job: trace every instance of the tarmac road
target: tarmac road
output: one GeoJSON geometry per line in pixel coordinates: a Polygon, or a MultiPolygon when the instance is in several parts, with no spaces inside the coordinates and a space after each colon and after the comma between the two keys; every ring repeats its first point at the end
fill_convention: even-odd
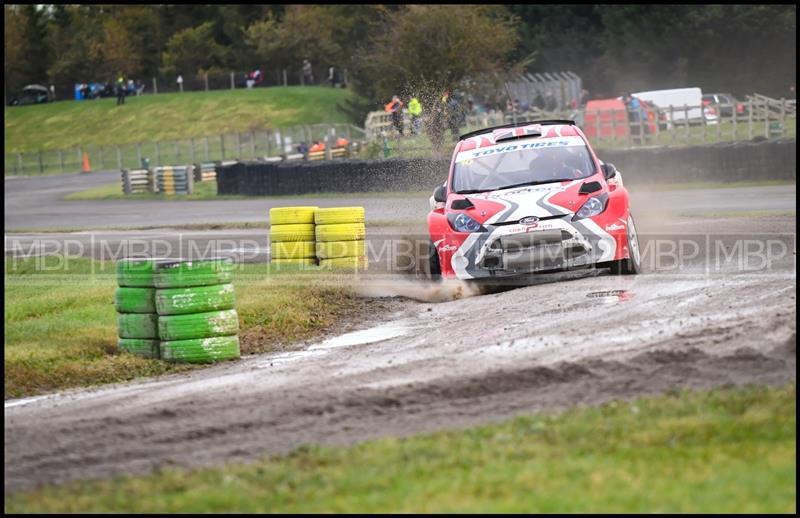
{"type": "MultiPolygon", "coordinates": [[[[481,295],[469,285],[454,283],[434,286],[379,274],[360,278],[356,286],[366,296],[407,296],[392,300],[393,313],[373,316],[361,332],[299,347],[297,351],[253,356],[190,373],[5,403],[5,490],[14,491],[40,484],[145,472],[164,465],[203,466],[285,453],[304,443],[345,444],[386,435],[398,436],[493,421],[537,410],[661,392],[676,387],[709,387],[729,383],[784,383],[796,380],[796,221],[794,215],[722,215],[718,212],[766,209],[795,210],[794,186],[769,187],[655,193],[632,201],[640,233],[654,243],[646,252],[644,275],[619,277],[590,270],[541,277],[535,285],[481,295]],[[698,245],[683,252],[658,248],[659,242],[676,244],[681,240],[698,245]]],[[[183,212],[182,203],[170,203],[169,211],[183,212]]]]}

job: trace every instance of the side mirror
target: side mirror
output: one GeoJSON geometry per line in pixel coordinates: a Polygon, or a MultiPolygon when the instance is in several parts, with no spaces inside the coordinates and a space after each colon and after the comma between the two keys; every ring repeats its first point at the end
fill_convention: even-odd
{"type": "Polygon", "coordinates": [[[447,194],[446,187],[443,185],[438,186],[433,192],[433,198],[435,202],[442,202],[442,203],[447,201],[447,194]]]}
{"type": "Polygon", "coordinates": [[[610,163],[604,163],[602,166],[604,176],[607,180],[615,176],[616,174],[616,169],[614,165],[610,163]]]}

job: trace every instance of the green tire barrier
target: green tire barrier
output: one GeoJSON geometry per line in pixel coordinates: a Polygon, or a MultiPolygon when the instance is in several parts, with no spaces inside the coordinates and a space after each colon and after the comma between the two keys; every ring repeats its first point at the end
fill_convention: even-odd
{"type": "Polygon", "coordinates": [[[365,241],[338,241],[320,242],[316,244],[316,253],[320,260],[337,258],[358,257],[365,256],[366,250],[365,241]]]}
{"type": "Polygon", "coordinates": [[[230,309],[235,309],[235,296],[233,284],[222,284],[220,285],[185,288],[156,289],[155,298],[156,309],[159,315],[173,315],[195,313],[202,313],[230,309]]]}
{"type": "Polygon", "coordinates": [[[301,206],[303,207],[283,207],[271,208],[269,212],[270,223],[273,225],[298,224],[313,224],[315,221],[315,213],[318,207],[301,206]]]}
{"type": "Polygon", "coordinates": [[[195,363],[208,363],[220,360],[234,359],[240,357],[240,346],[238,336],[222,336],[197,339],[175,340],[160,342],[161,358],[168,361],[195,363]]]}
{"type": "Polygon", "coordinates": [[[116,266],[118,285],[122,287],[154,287],[154,276],[157,259],[139,259],[131,258],[117,261],[116,266]]]}
{"type": "Polygon", "coordinates": [[[316,210],[314,217],[314,222],[318,225],[324,225],[348,223],[363,223],[365,220],[365,211],[363,207],[339,207],[335,208],[324,208],[316,210]]]}
{"type": "Polygon", "coordinates": [[[117,317],[118,327],[118,334],[120,338],[155,339],[159,339],[159,322],[158,315],[154,313],[139,314],[131,313],[118,313],[117,317]]]}
{"type": "Polygon", "coordinates": [[[317,266],[317,260],[313,258],[305,258],[301,259],[271,259],[270,264],[275,268],[304,266],[302,267],[317,266]]]}
{"type": "Polygon", "coordinates": [[[271,258],[278,259],[297,259],[314,258],[316,253],[315,250],[315,241],[278,242],[273,242],[270,249],[271,258]]]}
{"type": "Polygon", "coordinates": [[[368,261],[366,256],[361,256],[359,257],[344,257],[329,259],[320,259],[320,267],[331,269],[368,269],[368,261]]]}
{"type": "Polygon", "coordinates": [[[315,230],[317,242],[342,241],[348,241],[365,240],[366,232],[364,223],[347,223],[343,224],[317,225],[315,230]]]}
{"type": "Polygon", "coordinates": [[[307,242],[315,240],[315,225],[313,224],[289,224],[271,225],[270,232],[270,239],[272,243],[279,242],[307,242]]]}
{"type": "Polygon", "coordinates": [[[235,309],[228,310],[179,315],[162,316],[158,317],[158,332],[161,339],[165,341],[182,340],[237,334],[239,329],[237,313],[235,309]]]}
{"type": "Polygon", "coordinates": [[[231,259],[216,258],[207,260],[193,261],[157,261],[154,278],[155,288],[172,288],[202,286],[221,284],[226,284],[231,282],[234,265],[231,259]]]}
{"type": "Polygon", "coordinates": [[[155,288],[118,287],[115,293],[115,302],[116,310],[120,313],[156,313],[155,298],[155,288]]]}
{"type": "Polygon", "coordinates": [[[118,341],[118,346],[119,348],[137,356],[148,358],[159,358],[159,341],[150,339],[138,339],[120,338],[118,341]]]}

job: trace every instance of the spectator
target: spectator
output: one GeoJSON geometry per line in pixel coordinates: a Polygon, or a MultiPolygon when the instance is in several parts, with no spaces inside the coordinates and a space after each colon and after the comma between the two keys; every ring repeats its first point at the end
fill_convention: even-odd
{"type": "Polygon", "coordinates": [[[310,85],[314,84],[314,80],[312,66],[307,58],[303,60],[302,71],[304,83],[310,85]]]}
{"type": "Polygon", "coordinates": [[[589,99],[589,94],[588,90],[582,88],[579,104],[580,107],[585,107],[589,99]]]}
{"type": "Polygon", "coordinates": [[[297,147],[297,152],[303,155],[304,159],[308,159],[309,147],[305,141],[303,141],[297,147]]]}
{"type": "Polygon", "coordinates": [[[331,88],[335,87],[335,70],[333,66],[330,66],[328,72],[328,81],[331,88]]]}
{"type": "Polygon", "coordinates": [[[409,115],[411,119],[411,131],[413,135],[418,135],[420,132],[421,122],[422,106],[420,102],[416,96],[412,96],[410,100],[408,105],[408,109],[409,115]]]}
{"type": "Polygon", "coordinates": [[[260,85],[263,81],[263,74],[260,68],[253,72],[253,77],[255,85],[260,85]]]}
{"type": "Polygon", "coordinates": [[[533,105],[534,107],[540,110],[543,110],[545,106],[545,101],[541,94],[541,92],[537,91],[535,98],[534,96],[533,105]]]}
{"type": "Polygon", "coordinates": [[[52,102],[56,100],[55,95],[55,87],[52,83],[49,88],[50,92],[50,101],[52,102]]]}
{"type": "Polygon", "coordinates": [[[308,149],[309,153],[320,152],[318,151],[323,151],[325,150],[325,146],[324,142],[320,142],[316,140],[314,140],[311,147],[308,149]]]}
{"type": "Polygon", "coordinates": [[[116,82],[117,105],[121,105],[125,103],[125,87],[126,83],[123,74],[120,72],[116,82]]]}
{"type": "Polygon", "coordinates": [[[647,117],[643,110],[643,106],[640,100],[632,95],[628,92],[623,95],[623,100],[627,108],[630,132],[634,136],[634,140],[640,142],[643,136],[643,134],[647,132],[647,124],[642,123],[647,121],[647,117]]]}
{"type": "Polygon", "coordinates": [[[253,78],[253,74],[254,73],[250,72],[246,74],[246,88],[248,89],[252,89],[255,83],[255,79],[253,78]]]}
{"type": "Polygon", "coordinates": [[[547,90],[545,93],[545,105],[544,109],[550,112],[554,111],[558,108],[558,104],[556,98],[551,90],[547,90]]]}
{"type": "Polygon", "coordinates": [[[140,96],[143,92],[145,88],[144,84],[140,81],[136,79],[136,96],[140,96]]]}
{"type": "Polygon", "coordinates": [[[183,92],[183,80],[182,75],[179,74],[176,81],[178,83],[180,92],[183,92]]]}
{"type": "Polygon", "coordinates": [[[385,112],[390,113],[393,126],[402,137],[403,134],[403,115],[402,110],[403,104],[397,95],[394,95],[391,101],[385,105],[385,112]]]}

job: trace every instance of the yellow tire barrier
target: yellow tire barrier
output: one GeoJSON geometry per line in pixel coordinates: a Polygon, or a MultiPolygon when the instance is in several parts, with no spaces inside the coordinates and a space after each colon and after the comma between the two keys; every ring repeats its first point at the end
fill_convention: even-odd
{"type": "Polygon", "coordinates": [[[315,224],[284,224],[282,225],[272,225],[270,231],[270,235],[272,243],[279,242],[307,242],[315,240],[315,224]]]}
{"type": "Polygon", "coordinates": [[[329,259],[320,259],[320,267],[330,269],[368,269],[368,261],[366,256],[360,256],[358,257],[345,257],[329,259]]]}
{"type": "Polygon", "coordinates": [[[288,242],[274,242],[271,247],[271,257],[275,259],[295,259],[310,258],[312,259],[316,257],[315,242],[313,241],[290,241],[288,242]]]}
{"type": "Polygon", "coordinates": [[[282,207],[270,208],[269,213],[270,223],[273,225],[298,224],[315,224],[315,213],[318,207],[304,206],[296,207],[282,207]]]}
{"type": "Polygon", "coordinates": [[[361,223],[365,222],[365,209],[362,207],[338,207],[336,208],[321,208],[316,210],[314,217],[316,225],[327,225],[349,223],[361,223]]]}
{"type": "Polygon", "coordinates": [[[353,241],[364,240],[366,235],[366,231],[364,223],[347,223],[343,224],[316,225],[316,242],[342,241],[353,241]]]}
{"type": "Polygon", "coordinates": [[[362,240],[358,241],[342,241],[316,242],[316,256],[321,259],[328,259],[354,257],[358,257],[365,256],[366,250],[365,241],[362,240]]]}
{"type": "Polygon", "coordinates": [[[278,268],[285,267],[292,267],[301,266],[305,267],[312,266],[316,266],[317,262],[316,259],[310,258],[304,258],[300,259],[272,259],[270,264],[274,267],[278,268]]]}

